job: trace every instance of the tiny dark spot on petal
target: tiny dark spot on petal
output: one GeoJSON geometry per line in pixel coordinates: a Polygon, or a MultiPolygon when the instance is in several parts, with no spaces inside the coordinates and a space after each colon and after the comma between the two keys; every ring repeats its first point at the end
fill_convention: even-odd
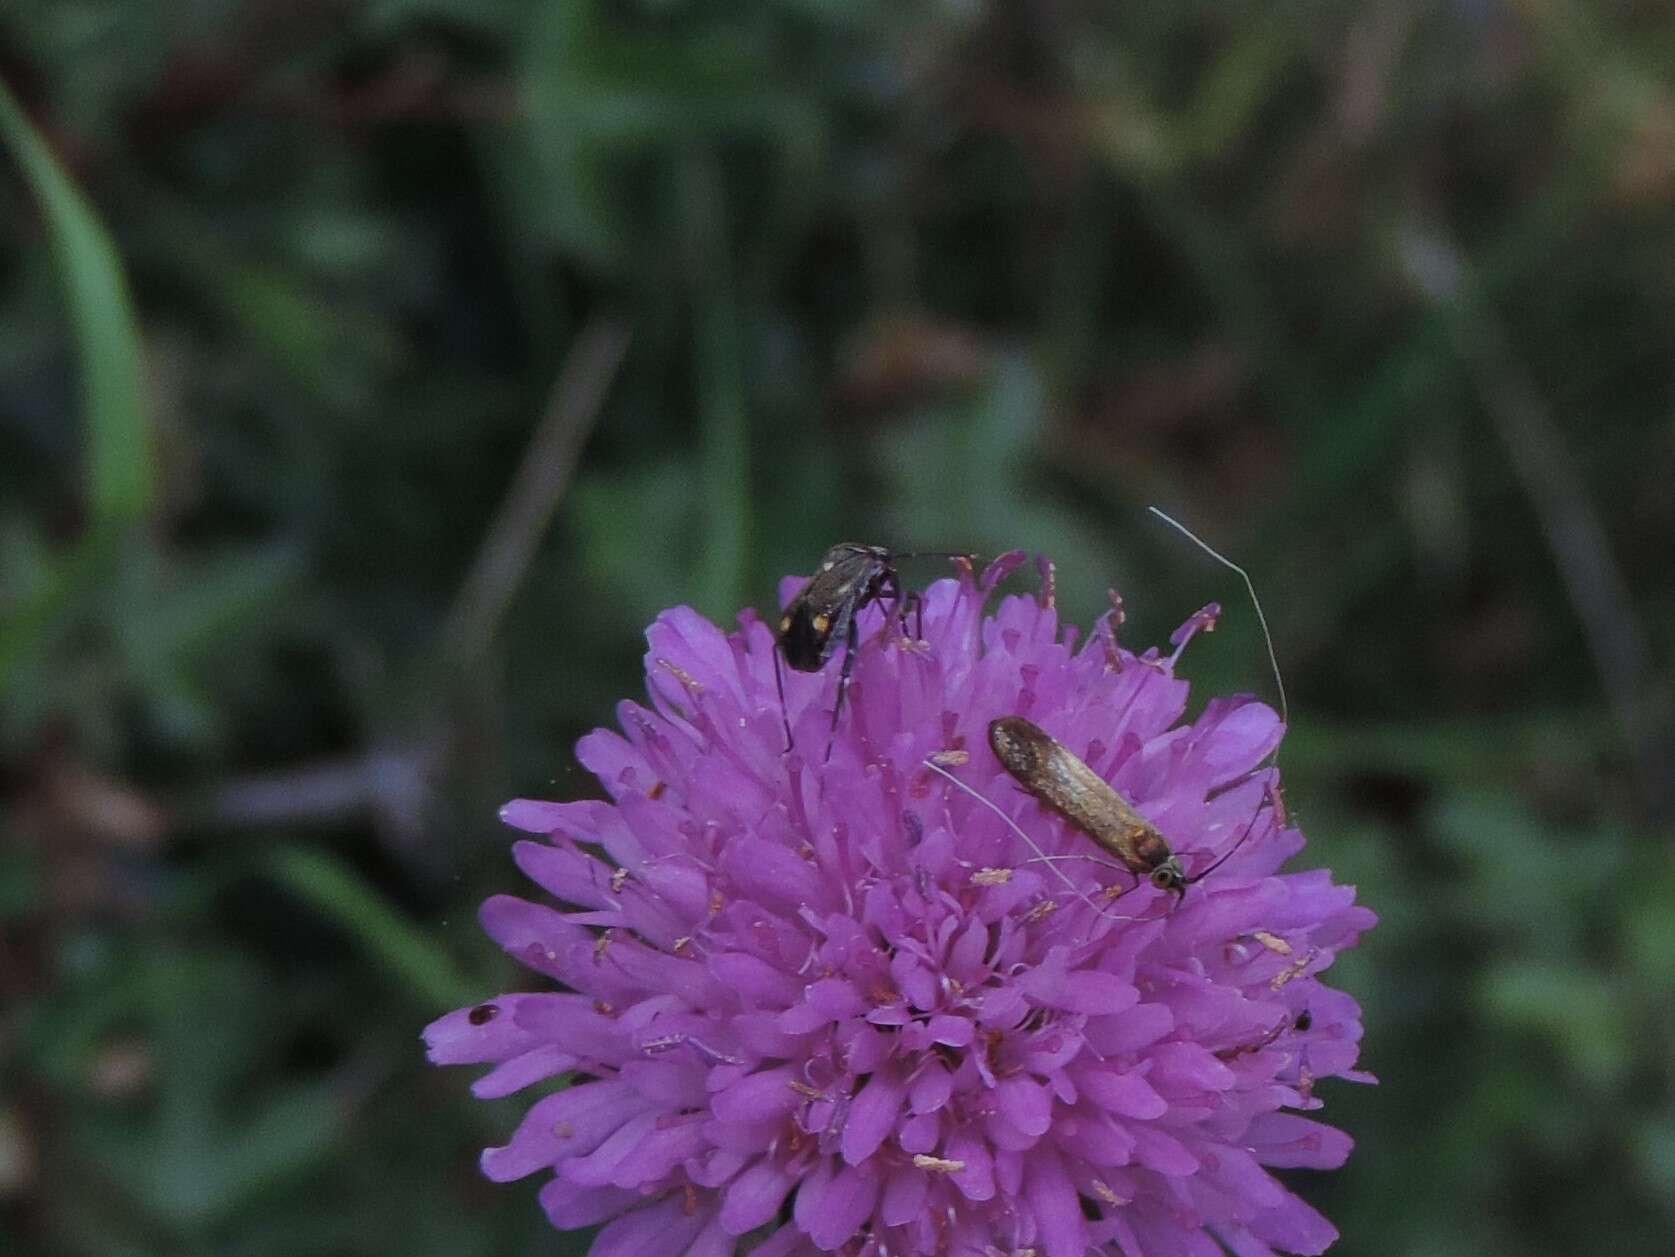
{"type": "Polygon", "coordinates": [[[480,1026],[488,1023],[498,1016],[500,1009],[496,1004],[486,1003],[471,1009],[468,1018],[469,1022],[475,1026],[480,1026]]]}

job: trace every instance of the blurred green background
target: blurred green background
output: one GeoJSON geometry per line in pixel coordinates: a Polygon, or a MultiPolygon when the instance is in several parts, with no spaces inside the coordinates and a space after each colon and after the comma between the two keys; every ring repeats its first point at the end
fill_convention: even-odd
{"type": "Polygon", "coordinates": [[[1295,715],[1283,761],[1314,862],[1357,884],[1384,922],[1333,974],[1365,1004],[1371,1088],[1327,1085],[1327,1114],[1360,1144],[1346,1171],[1297,1181],[1343,1230],[1342,1255],[1664,1253],[1675,1230],[1675,870],[1671,870],[1670,666],[1675,589],[1675,5],[1565,0],[1227,4],[399,0],[10,0],[0,22],[0,994],[0,1251],[32,1257],[176,1254],[489,1257],[579,1250],[544,1226],[529,1184],[494,1189],[476,1177],[475,1151],[510,1131],[521,1104],[471,1102],[465,1073],[424,1067],[417,1032],[435,1014],[520,981],[473,923],[484,893],[519,888],[494,811],[504,797],[590,793],[569,745],[637,693],[642,626],[677,601],[729,618],[840,538],[1056,555],[1063,605],[1084,622],[1123,589],[1132,644],[1154,641],[1211,597],[1228,607],[1223,631],[1192,646],[1185,670],[1204,691],[1273,690],[1239,582],[1143,513],[1160,502],[1252,569],[1273,623],[1295,715]]]}

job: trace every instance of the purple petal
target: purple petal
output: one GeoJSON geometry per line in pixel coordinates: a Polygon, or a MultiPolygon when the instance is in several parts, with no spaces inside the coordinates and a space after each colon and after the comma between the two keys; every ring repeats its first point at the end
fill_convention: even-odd
{"type": "Polygon", "coordinates": [[[1137,1051],[1161,1039],[1174,1028],[1174,1017],[1169,1007],[1161,1003],[1142,1003],[1131,1008],[1121,1016],[1091,1024],[1088,1032],[1090,1043],[1103,1055],[1118,1055],[1137,1051]]]}
{"type": "Polygon", "coordinates": [[[928,1154],[934,1151],[941,1139],[941,1122],[936,1114],[925,1114],[908,1118],[898,1127],[898,1142],[903,1150],[910,1154],[928,1154]]]}
{"type": "MultiPolygon", "coordinates": [[[[707,1149],[702,1130],[702,1119],[690,1116],[676,1120],[665,1113],[656,1116],[654,1127],[634,1148],[630,1156],[617,1163],[610,1181],[620,1187],[645,1189],[663,1182],[680,1167],[707,1149]]],[[[575,1179],[568,1165],[560,1172],[575,1179]]]]}
{"type": "Polygon", "coordinates": [[[578,741],[575,750],[577,761],[598,779],[613,798],[620,798],[632,791],[650,789],[655,783],[656,777],[639,748],[619,734],[607,729],[596,729],[578,741]]]}
{"type": "Polygon", "coordinates": [[[1177,648],[1177,653],[1199,632],[1213,631],[1221,613],[1220,603],[1211,602],[1197,611],[1170,635],[1170,643],[1177,648]]]}
{"type": "Polygon", "coordinates": [[[749,1257],[809,1257],[815,1250],[800,1230],[794,1226],[784,1226],[749,1252],[749,1257]]]}
{"type": "Polygon", "coordinates": [[[952,1092],[953,1077],[940,1062],[932,1061],[911,1084],[909,1094],[909,1106],[915,1114],[934,1113],[946,1104],[952,1092]]]}
{"type": "Polygon", "coordinates": [[[1021,548],[1003,553],[996,557],[986,566],[978,579],[979,589],[991,590],[1013,571],[1027,561],[1028,556],[1021,548]]]}
{"type": "Polygon", "coordinates": [[[897,1046],[896,1038],[862,1023],[851,1023],[839,1033],[844,1064],[849,1071],[858,1075],[868,1074],[879,1068],[890,1056],[897,1046]]]}
{"type": "Polygon", "coordinates": [[[970,1045],[975,1037],[975,1032],[972,1022],[967,1018],[943,1014],[934,1016],[929,1020],[928,1029],[931,1039],[935,1042],[954,1048],[962,1048],[970,1045]]]}
{"type": "Polygon", "coordinates": [[[550,895],[563,902],[591,908],[613,907],[617,897],[611,888],[613,869],[607,864],[572,847],[524,840],[513,844],[514,859],[521,871],[550,895]]]}
{"type": "Polygon", "coordinates": [[[624,1024],[598,1011],[585,996],[564,994],[544,994],[527,997],[516,1006],[515,1015],[519,1025],[537,1035],[548,1044],[581,1056],[615,1060],[630,1049],[624,1024]]]}
{"type": "Polygon", "coordinates": [[[978,1017],[979,1023],[988,1026],[1005,1026],[1013,1024],[1028,1012],[1028,1001],[1018,988],[1009,986],[984,992],[978,1017]]]}
{"type": "Polygon", "coordinates": [[[1317,1257],[1337,1240],[1338,1233],[1331,1223],[1306,1203],[1293,1196],[1287,1196],[1283,1203],[1260,1213],[1249,1223],[1250,1230],[1277,1248],[1300,1257],[1317,1257]]]}
{"type": "Polygon", "coordinates": [[[1162,1045],[1154,1050],[1149,1057],[1152,1067],[1149,1080],[1155,1088],[1164,1093],[1220,1092],[1231,1088],[1237,1080],[1230,1069],[1209,1050],[1197,1044],[1180,1041],[1162,1045]]]}
{"type": "Polygon", "coordinates": [[[1177,1139],[1151,1126],[1129,1122],[1125,1128],[1134,1139],[1136,1160],[1142,1165],[1168,1177],[1185,1177],[1196,1173],[1200,1167],[1198,1159],[1177,1139]]]}
{"type": "Polygon", "coordinates": [[[661,1202],[622,1216],[604,1227],[589,1250],[589,1257],[683,1257],[689,1245],[709,1219],[702,1213],[685,1215],[679,1195],[661,1202]]]}
{"type": "Polygon", "coordinates": [[[946,965],[948,975],[963,984],[972,985],[981,979],[984,969],[983,961],[989,946],[989,932],[974,921],[959,935],[949,953],[946,965]]]}
{"type": "Polygon", "coordinates": [[[880,1220],[887,1226],[902,1226],[915,1219],[924,1207],[929,1191],[928,1176],[922,1171],[902,1169],[893,1172],[886,1178],[879,1210],[880,1220]]]}
{"type": "Polygon", "coordinates": [[[888,1136],[901,1111],[906,1087],[894,1072],[881,1072],[874,1075],[856,1096],[851,1104],[842,1134],[841,1149],[844,1160],[850,1165],[855,1165],[871,1156],[888,1136]]]}
{"type": "Polygon", "coordinates": [[[1060,1146],[1093,1166],[1102,1167],[1124,1166],[1132,1161],[1136,1141],[1124,1127],[1109,1119],[1090,1115],[1059,1136],[1060,1146]]]}
{"type": "Polygon", "coordinates": [[[735,1239],[721,1224],[719,1218],[710,1221],[686,1249],[684,1257],[734,1257],[736,1248],[735,1239]]]}
{"type": "Polygon", "coordinates": [[[1098,971],[1085,970],[1068,974],[1057,1006],[1073,1012],[1101,1015],[1123,1013],[1139,1002],[1139,992],[1134,986],[1116,975],[1098,971]]]}
{"type": "Polygon", "coordinates": [[[1210,785],[1219,786],[1253,769],[1278,746],[1284,730],[1276,711],[1262,703],[1246,700],[1217,699],[1208,704],[1195,725],[1193,754],[1210,785]]]}
{"type": "Polygon", "coordinates": [[[954,1133],[946,1142],[944,1151],[946,1159],[962,1163],[962,1169],[951,1172],[950,1179],[966,1199],[979,1202],[993,1199],[996,1192],[993,1160],[987,1147],[980,1139],[967,1131],[954,1133]]]}
{"type": "Polygon", "coordinates": [[[850,982],[836,977],[817,981],[808,986],[804,994],[807,1004],[830,1022],[858,1016],[866,1009],[866,1003],[850,982]]]}
{"type": "Polygon", "coordinates": [[[707,1105],[708,1095],[706,1085],[707,1067],[701,1059],[695,1059],[693,1053],[680,1056],[670,1055],[626,1062],[617,1077],[647,1099],[664,1110],[697,1110],[707,1105]]]}
{"type": "Polygon", "coordinates": [[[597,1080],[545,1097],[532,1107],[506,1147],[486,1149],[481,1158],[484,1175],[497,1183],[514,1180],[556,1163],[559,1159],[590,1152],[614,1131],[646,1110],[646,1102],[624,1084],[597,1080]]]}
{"type": "Polygon", "coordinates": [[[1028,1135],[1037,1136],[1044,1134],[1051,1127],[1053,1100],[1044,1088],[1024,1077],[1013,1077],[1002,1080],[996,1088],[996,1098],[1001,1115],[1019,1130],[1028,1135]]]}
{"type": "Polygon", "coordinates": [[[714,1095],[710,1102],[711,1111],[722,1121],[739,1124],[754,1124],[778,1118],[788,1114],[797,1107],[800,1097],[791,1085],[797,1080],[794,1069],[787,1066],[749,1075],[714,1095]]]}
{"type": "Polygon", "coordinates": [[[519,798],[511,801],[501,807],[499,817],[502,822],[512,827],[533,833],[545,835],[554,833],[562,828],[568,805],[549,801],[519,798]]]}
{"type": "Polygon", "coordinates": [[[644,1198],[638,1192],[612,1187],[583,1187],[555,1177],[545,1184],[539,1194],[539,1202],[554,1226],[562,1231],[597,1225],[642,1202],[644,1198]]]}
{"type": "Polygon", "coordinates": [[[1044,1147],[1031,1161],[1024,1186],[1025,1196],[1031,1206],[1048,1257],[1084,1257],[1088,1244],[1086,1228],[1076,1190],[1059,1157],[1044,1147]]]}
{"type": "Polygon", "coordinates": [[[723,1229],[730,1235],[739,1236],[767,1223],[776,1215],[796,1180],[782,1165],[764,1157],[746,1169],[726,1190],[719,1217],[723,1229]]]}
{"type": "Polygon", "coordinates": [[[1278,1183],[1260,1167],[1252,1156],[1243,1150],[1226,1144],[1204,1144],[1197,1149],[1203,1174],[1221,1190],[1260,1208],[1270,1207],[1279,1204],[1285,1193],[1278,1183]]]}
{"type": "Polygon", "coordinates": [[[540,1045],[541,1039],[516,1023],[515,1010],[519,1002],[530,997],[514,994],[494,997],[471,1007],[449,1013],[428,1025],[422,1033],[429,1061],[438,1064],[501,1062],[515,1058],[540,1045]]]}
{"type": "Polygon", "coordinates": [[[755,956],[735,951],[712,957],[708,963],[710,973],[723,985],[733,990],[748,1007],[787,1008],[804,990],[804,983],[755,956]]]}
{"type": "Polygon", "coordinates": [[[1293,1114],[1269,1113],[1254,1118],[1242,1138],[1262,1164],[1279,1167],[1303,1167],[1319,1169],[1335,1169],[1343,1164],[1352,1149],[1353,1141],[1342,1131],[1293,1114]]]}
{"type": "Polygon", "coordinates": [[[835,1250],[853,1237],[871,1214],[879,1194],[878,1179],[848,1165],[834,1173],[828,1160],[799,1191],[795,1208],[796,1221],[816,1247],[824,1251],[835,1250]]]}
{"type": "Polygon", "coordinates": [[[587,931],[566,921],[557,911],[510,896],[500,895],[485,901],[479,912],[479,920],[485,932],[516,960],[533,970],[563,981],[570,975],[578,950],[592,949],[593,937],[587,931]]]}
{"type": "Polygon", "coordinates": [[[574,1068],[579,1061],[576,1056],[555,1046],[543,1046],[508,1060],[472,1084],[472,1093],[479,1098],[487,1099],[499,1098],[513,1093],[537,1082],[574,1068]]]}
{"type": "Polygon", "coordinates": [[[825,898],[819,875],[814,867],[794,852],[775,843],[751,837],[738,837],[731,842],[722,856],[723,868],[742,894],[765,904],[795,908],[804,904],[823,902],[825,898]]]}
{"type": "Polygon", "coordinates": [[[1168,1109],[1168,1103],[1138,1074],[1126,1074],[1105,1070],[1089,1070],[1077,1075],[1077,1084],[1084,1095],[1101,1107],[1122,1116],[1144,1119],[1154,1119],[1162,1116],[1168,1109]]]}
{"type": "Polygon", "coordinates": [[[617,1168],[629,1159],[639,1162],[639,1149],[655,1129],[658,1119],[657,1113],[645,1112],[632,1118],[615,1131],[590,1153],[565,1160],[561,1170],[563,1177],[584,1186],[603,1186],[613,1184],[620,1187],[636,1186],[640,1181],[638,1174],[618,1177],[617,1168]]]}

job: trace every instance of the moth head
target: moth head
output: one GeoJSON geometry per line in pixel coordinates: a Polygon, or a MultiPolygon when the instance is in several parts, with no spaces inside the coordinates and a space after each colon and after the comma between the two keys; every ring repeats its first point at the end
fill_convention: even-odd
{"type": "Polygon", "coordinates": [[[1168,891],[1183,899],[1188,884],[1182,868],[1176,857],[1171,856],[1151,870],[1148,876],[1150,883],[1158,889],[1168,891]]]}

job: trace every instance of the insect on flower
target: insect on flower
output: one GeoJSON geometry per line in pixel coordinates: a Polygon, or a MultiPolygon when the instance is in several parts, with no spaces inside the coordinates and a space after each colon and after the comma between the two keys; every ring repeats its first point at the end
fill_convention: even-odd
{"type": "MultiPolygon", "coordinates": [[[[1263,703],[1213,698],[1188,721],[1189,688],[1166,653],[1127,651],[1103,627],[1073,636],[1048,592],[985,600],[1019,563],[1010,557],[924,587],[922,644],[896,650],[889,581],[864,612],[856,674],[867,685],[865,754],[780,759],[783,733],[758,717],[773,700],[780,647],[760,622],[730,632],[679,606],[647,628],[647,703],[623,702],[619,730],[594,730],[576,748],[605,798],[512,801],[502,818],[524,834],[512,854],[538,891],[490,897],[479,914],[486,932],[533,977],[443,1016],[424,1031],[431,1061],[487,1067],[473,1089],[523,1112],[480,1163],[490,1181],[540,1180],[539,1206],[559,1230],[598,1229],[570,1246],[598,1257],[761,1257],[1138,1254],[1325,1252],[1337,1231],[1271,1173],[1285,1167],[1336,1168],[1350,1153],[1349,1137],[1316,1120],[1315,1079],[1358,1079],[1359,1009],[1325,972],[1375,919],[1324,872],[1286,872],[1303,835],[1274,833],[1266,808],[1233,865],[1252,894],[1204,894],[1164,927],[1115,925],[1109,898],[1065,886],[1066,858],[1120,863],[1067,824],[1042,824],[1033,796],[1011,801],[1037,823],[1005,830],[988,797],[1015,784],[982,743],[990,720],[1023,712],[1104,770],[1087,737],[1160,770],[1134,798],[1162,825],[1189,875],[1235,840],[1282,724],[1263,703]],[[1051,863],[1014,868],[1034,840],[1051,863]]],[[[883,574],[863,553],[853,571],[863,592],[883,574]]],[[[845,599],[827,585],[828,635],[834,632],[845,599]]],[[[826,721],[823,704],[802,728],[807,742],[826,721]]]]}
{"type": "Polygon", "coordinates": [[[1235,853],[1253,830],[1255,816],[1237,841],[1209,867],[1189,878],[1161,831],[1080,758],[1026,718],[1009,716],[995,719],[989,725],[989,742],[999,762],[1026,790],[1078,828],[1135,875],[1183,900],[1186,888],[1207,876],[1235,853]]]}
{"type": "MultiPolygon", "coordinates": [[[[828,760],[859,646],[859,614],[868,604],[888,598],[891,603],[885,626],[903,622],[910,607],[919,608],[921,600],[917,591],[903,591],[895,561],[920,554],[898,554],[884,547],[846,541],[828,549],[816,571],[786,607],[777,627],[776,642],[786,664],[798,672],[818,672],[826,665],[840,641],[847,646],[838,682],[826,752],[828,760]]],[[[793,742],[785,703],[783,677],[776,658],[775,670],[788,751],[793,742]]]]}

